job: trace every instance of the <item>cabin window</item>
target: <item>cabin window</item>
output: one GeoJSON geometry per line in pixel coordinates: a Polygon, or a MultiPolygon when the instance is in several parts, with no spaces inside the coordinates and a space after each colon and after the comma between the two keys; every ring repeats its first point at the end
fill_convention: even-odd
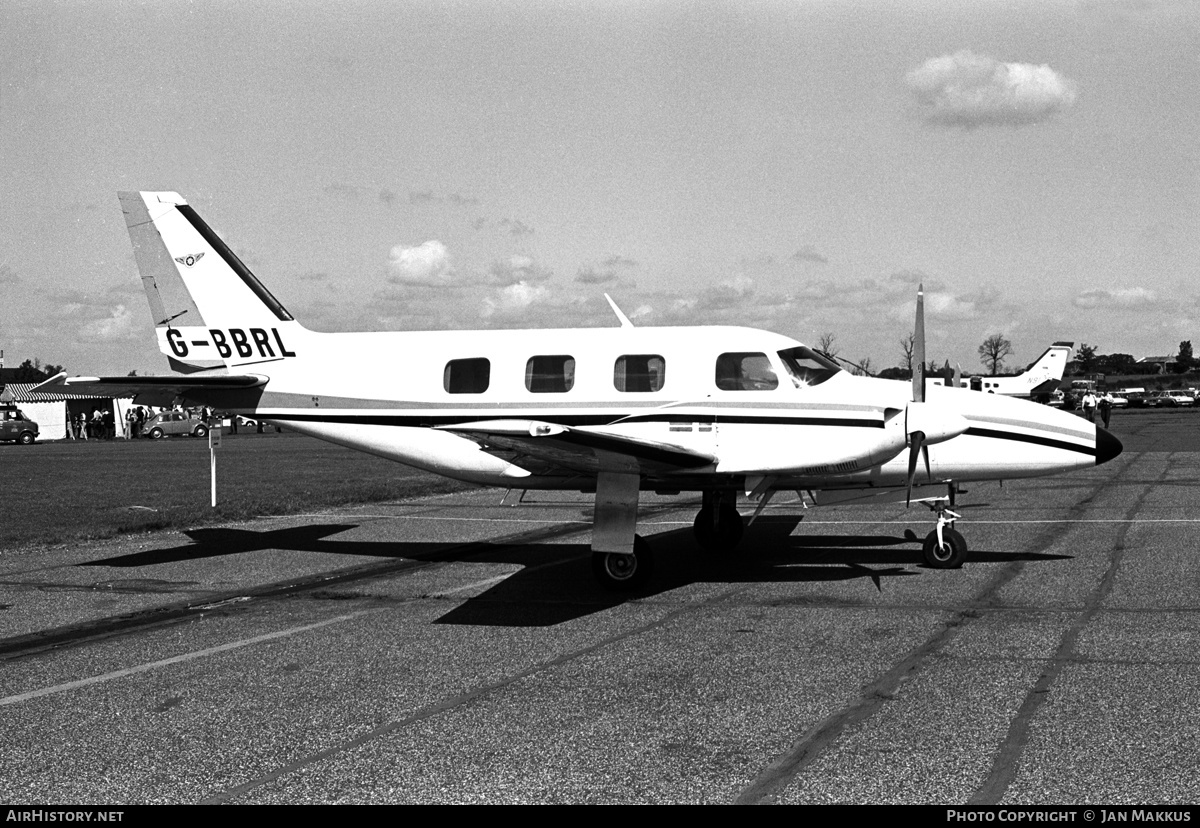
{"type": "Polygon", "coordinates": [[[794,386],[798,388],[810,387],[825,381],[841,370],[833,361],[803,345],[778,352],[782,362],[794,386]]]}
{"type": "Polygon", "coordinates": [[[564,393],[570,391],[574,384],[575,372],[575,359],[570,355],[538,355],[530,358],[527,363],[525,375],[525,386],[531,393],[564,393]]]}
{"type": "Polygon", "coordinates": [[[484,392],[488,389],[490,382],[490,361],[486,358],[468,358],[448,361],[444,371],[444,389],[451,394],[479,394],[484,392]]]}
{"type": "Polygon", "coordinates": [[[665,361],[661,355],[623,355],[616,360],[614,368],[614,385],[617,390],[623,392],[657,392],[662,388],[665,381],[665,361]]]}
{"type": "Polygon", "coordinates": [[[715,381],[720,390],[743,391],[772,390],[778,387],[778,379],[768,357],[764,353],[746,352],[723,353],[716,360],[715,381]]]}

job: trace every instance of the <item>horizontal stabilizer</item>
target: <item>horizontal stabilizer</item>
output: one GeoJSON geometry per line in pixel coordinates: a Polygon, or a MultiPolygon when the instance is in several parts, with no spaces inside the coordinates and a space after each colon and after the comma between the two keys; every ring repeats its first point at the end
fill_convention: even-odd
{"type": "Polygon", "coordinates": [[[97,396],[130,397],[141,403],[163,407],[172,406],[177,399],[191,400],[203,404],[213,404],[215,395],[252,391],[266,384],[266,378],[252,375],[175,376],[117,377],[69,377],[62,372],[31,389],[32,392],[53,393],[68,396],[93,397],[97,396]]]}

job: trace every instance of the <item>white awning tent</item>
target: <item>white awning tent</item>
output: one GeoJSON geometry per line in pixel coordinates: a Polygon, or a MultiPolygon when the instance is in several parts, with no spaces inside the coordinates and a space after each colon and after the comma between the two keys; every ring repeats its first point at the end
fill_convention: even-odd
{"type": "Polygon", "coordinates": [[[27,417],[39,425],[39,440],[59,440],[67,438],[67,417],[81,411],[89,416],[94,409],[112,408],[117,436],[123,437],[126,412],[133,405],[132,398],[100,397],[84,393],[48,393],[31,391],[38,383],[8,383],[0,394],[0,403],[15,403],[27,417]]]}

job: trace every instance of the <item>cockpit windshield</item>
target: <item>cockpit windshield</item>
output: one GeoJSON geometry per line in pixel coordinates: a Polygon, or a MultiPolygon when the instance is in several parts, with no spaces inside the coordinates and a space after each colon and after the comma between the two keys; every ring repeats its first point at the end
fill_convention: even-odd
{"type": "Polygon", "coordinates": [[[800,388],[815,386],[825,381],[842,370],[831,360],[803,345],[777,352],[794,386],[800,388]]]}

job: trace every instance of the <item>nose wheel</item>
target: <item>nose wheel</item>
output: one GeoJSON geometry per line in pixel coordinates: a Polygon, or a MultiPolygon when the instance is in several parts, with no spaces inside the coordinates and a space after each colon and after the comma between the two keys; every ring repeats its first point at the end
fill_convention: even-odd
{"type": "Polygon", "coordinates": [[[922,546],[924,559],[927,566],[937,569],[953,569],[961,567],[967,558],[968,548],[964,537],[952,527],[954,522],[962,516],[949,509],[946,500],[938,500],[927,504],[937,515],[937,527],[927,535],[922,546]]]}

